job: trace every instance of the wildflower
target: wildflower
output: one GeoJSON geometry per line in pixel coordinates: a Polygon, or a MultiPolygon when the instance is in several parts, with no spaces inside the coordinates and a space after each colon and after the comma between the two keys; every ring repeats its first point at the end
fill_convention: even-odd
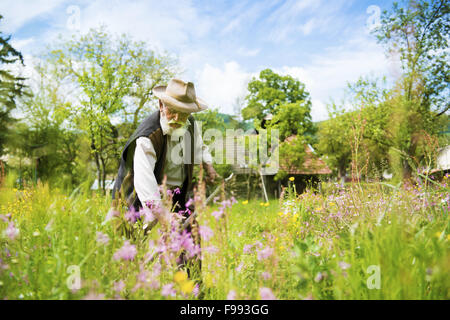
{"type": "Polygon", "coordinates": [[[119,211],[115,210],[114,208],[110,208],[105,218],[104,222],[106,222],[110,220],[114,217],[118,217],[119,215],[119,211]]]}
{"type": "Polygon", "coordinates": [[[236,292],[234,290],[230,290],[227,296],[227,300],[235,300],[236,298],[236,292]]]}
{"type": "Polygon", "coordinates": [[[125,289],[125,282],[124,284],[123,280],[118,281],[120,282],[115,282],[114,281],[113,286],[114,292],[115,290],[118,294],[119,293],[125,289]]]}
{"type": "Polygon", "coordinates": [[[198,283],[197,285],[196,283],[192,291],[192,293],[196,298],[199,294],[199,290],[200,291],[198,283]]]}
{"type": "Polygon", "coordinates": [[[265,205],[263,206],[268,207],[270,205],[269,202],[267,202],[263,204],[265,205]]]}
{"type": "Polygon", "coordinates": [[[435,235],[437,238],[440,238],[442,234],[441,232],[436,232],[435,235]]]}
{"type": "Polygon", "coordinates": [[[267,247],[263,249],[259,251],[258,250],[257,257],[259,261],[264,260],[270,257],[273,253],[273,248],[267,247]]]}
{"type": "Polygon", "coordinates": [[[262,300],[276,300],[276,298],[274,294],[273,293],[270,288],[262,287],[264,288],[260,288],[259,292],[262,300]]]}
{"type": "Polygon", "coordinates": [[[121,260],[119,259],[128,260],[134,260],[135,256],[136,256],[137,252],[135,245],[131,245],[127,239],[124,244],[113,256],[114,260],[121,260]]]}
{"type": "Polygon", "coordinates": [[[187,273],[183,271],[179,271],[175,273],[174,277],[174,281],[179,284],[187,280],[187,273]]]}
{"type": "Polygon", "coordinates": [[[246,200],[242,202],[243,205],[247,205],[248,204],[248,200],[246,200]]]}
{"type": "Polygon", "coordinates": [[[251,245],[244,245],[243,252],[245,254],[246,254],[250,253],[253,246],[251,245]]]}
{"type": "Polygon", "coordinates": [[[171,284],[167,284],[162,287],[161,294],[165,297],[171,296],[175,298],[176,292],[174,288],[173,283],[169,283],[171,284]]]}
{"type": "Polygon", "coordinates": [[[318,272],[314,280],[314,281],[318,283],[319,282],[323,279],[323,276],[321,272],[318,272]]]}
{"type": "Polygon", "coordinates": [[[104,294],[96,294],[92,292],[91,292],[82,299],[84,300],[102,300],[106,297],[105,296],[104,294]]]}
{"type": "Polygon", "coordinates": [[[6,230],[6,235],[12,240],[13,240],[17,237],[19,233],[19,229],[18,229],[15,227],[13,222],[11,221],[8,226],[6,230]]]}
{"type": "Polygon", "coordinates": [[[107,235],[101,232],[97,232],[97,237],[96,241],[101,244],[106,245],[107,245],[110,239],[107,235]]]}
{"type": "Polygon", "coordinates": [[[179,188],[177,187],[178,188],[174,189],[174,194],[180,194],[181,192],[179,188]]]}
{"type": "Polygon", "coordinates": [[[213,246],[209,246],[207,247],[206,247],[202,250],[205,252],[213,254],[218,252],[219,251],[217,247],[213,246]]]}
{"type": "Polygon", "coordinates": [[[213,231],[207,226],[200,226],[199,229],[199,234],[204,241],[208,241],[213,235],[213,231]]]}
{"type": "Polygon", "coordinates": [[[289,181],[293,182],[295,179],[295,177],[291,177],[290,176],[289,181]]]}
{"type": "Polygon", "coordinates": [[[188,281],[183,282],[180,287],[181,291],[185,294],[189,294],[193,291],[194,287],[194,282],[192,280],[188,280],[188,281]]]}
{"type": "Polygon", "coordinates": [[[351,265],[345,262],[341,261],[340,263],[339,261],[339,267],[343,270],[349,269],[351,266],[351,265]]]}
{"type": "Polygon", "coordinates": [[[215,220],[219,220],[224,214],[224,212],[223,208],[220,208],[219,211],[213,211],[211,214],[217,219],[215,220]]]}
{"type": "Polygon", "coordinates": [[[262,202],[261,201],[260,206],[264,206],[265,204],[266,203],[262,202]]]}
{"type": "Polygon", "coordinates": [[[237,268],[236,266],[236,270],[235,268],[236,272],[238,272],[238,273],[242,271],[242,269],[244,266],[244,265],[242,262],[237,268]]]}
{"type": "Polygon", "coordinates": [[[268,272],[263,272],[261,275],[261,276],[264,280],[268,280],[272,277],[270,273],[268,272]]]}

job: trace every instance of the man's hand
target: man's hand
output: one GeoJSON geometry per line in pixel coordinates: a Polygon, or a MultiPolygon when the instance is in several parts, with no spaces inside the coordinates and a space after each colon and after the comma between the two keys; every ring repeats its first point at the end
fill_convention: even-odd
{"type": "Polygon", "coordinates": [[[217,179],[220,177],[217,173],[214,168],[211,164],[206,163],[204,164],[207,175],[207,176],[205,179],[207,183],[214,183],[216,179],[217,179]]]}

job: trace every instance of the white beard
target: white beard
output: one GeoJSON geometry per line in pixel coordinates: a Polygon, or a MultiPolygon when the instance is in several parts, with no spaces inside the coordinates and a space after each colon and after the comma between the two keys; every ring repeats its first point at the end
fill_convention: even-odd
{"type": "Polygon", "coordinates": [[[172,135],[176,130],[178,133],[179,134],[185,131],[187,127],[187,121],[182,127],[178,128],[175,128],[171,126],[170,127],[170,123],[166,116],[164,112],[161,112],[160,115],[160,122],[163,132],[168,135],[172,135]]]}

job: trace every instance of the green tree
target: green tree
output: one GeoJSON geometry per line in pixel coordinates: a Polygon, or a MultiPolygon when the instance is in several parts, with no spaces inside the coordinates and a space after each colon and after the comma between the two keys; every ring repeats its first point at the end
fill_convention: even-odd
{"type": "MultiPolygon", "coordinates": [[[[24,94],[25,85],[24,84],[24,78],[15,75],[6,67],[19,62],[23,65],[23,58],[20,52],[14,49],[9,42],[12,36],[4,36],[0,30],[0,155],[2,155],[4,151],[4,147],[8,132],[8,128],[14,120],[11,116],[11,112],[16,106],[16,99],[24,94]]],[[[0,14],[0,21],[3,18],[0,14]]]]}
{"type": "Polygon", "coordinates": [[[126,35],[114,38],[106,32],[103,27],[82,36],[74,36],[71,41],[64,42],[56,49],[51,51],[48,58],[56,63],[64,71],[66,76],[64,80],[69,80],[78,91],[78,97],[72,105],[72,118],[80,129],[88,135],[100,185],[104,189],[107,174],[116,172],[119,157],[123,143],[138,124],[139,119],[149,106],[152,88],[161,81],[165,81],[173,75],[173,63],[167,56],[159,56],[148,50],[144,42],[134,42],[126,35]],[[121,121],[129,121],[129,125],[116,125],[121,121]],[[131,114],[131,123],[129,118],[131,114]]]}
{"type": "MultiPolygon", "coordinates": [[[[253,79],[249,82],[248,87],[249,94],[246,97],[246,107],[242,110],[243,120],[254,120],[256,128],[260,128],[263,120],[267,115],[273,115],[277,120],[271,122],[274,124],[281,120],[287,120],[289,123],[278,124],[285,129],[290,128],[293,134],[302,126],[309,129],[311,120],[310,115],[311,104],[309,94],[306,90],[304,84],[288,75],[284,76],[279,75],[268,69],[260,71],[259,79],[253,79]],[[296,117],[291,117],[288,113],[296,108],[301,109],[295,112],[296,117]]],[[[283,130],[287,135],[289,130],[283,130]]]]}
{"type": "Polygon", "coordinates": [[[397,160],[401,162],[403,179],[407,179],[411,177],[413,161],[420,157],[418,146],[422,143],[423,133],[434,134],[438,131],[436,127],[436,118],[444,114],[450,107],[448,102],[450,73],[448,44],[450,31],[449,17],[450,5],[446,0],[417,1],[409,0],[402,6],[395,2],[391,11],[383,11],[381,26],[374,31],[380,43],[384,44],[388,53],[393,54],[398,53],[401,61],[404,74],[392,92],[388,102],[391,106],[392,113],[390,117],[390,132],[393,144],[391,151],[395,149],[397,160]]]}

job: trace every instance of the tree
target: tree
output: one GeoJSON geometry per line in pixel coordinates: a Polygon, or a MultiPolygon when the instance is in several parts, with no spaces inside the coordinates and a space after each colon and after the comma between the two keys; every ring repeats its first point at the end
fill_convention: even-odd
{"type": "MultiPolygon", "coordinates": [[[[257,130],[264,129],[268,129],[268,142],[271,146],[271,131],[274,129],[278,130],[280,140],[283,141],[279,146],[279,155],[288,167],[301,167],[305,154],[305,148],[306,144],[311,142],[315,132],[315,128],[312,122],[310,113],[311,109],[310,95],[306,90],[304,84],[288,75],[282,76],[275,73],[271,69],[267,69],[260,72],[259,79],[253,79],[248,85],[248,89],[249,93],[246,98],[247,106],[242,110],[243,120],[253,120],[257,130]],[[297,136],[289,142],[284,141],[291,136],[297,136]]],[[[280,170],[276,177],[278,179],[283,178],[287,172],[280,170]]]]}
{"type": "MultiPolygon", "coordinates": [[[[282,110],[281,106],[289,104],[295,104],[298,108],[305,109],[301,112],[305,117],[305,125],[308,120],[311,104],[309,94],[305,89],[305,85],[288,75],[284,76],[280,76],[269,69],[265,69],[260,72],[259,79],[254,79],[248,83],[248,89],[249,93],[246,97],[247,106],[242,110],[243,120],[249,120],[253,119],[255,122],[255,127],[259,128],[265,116],[270,114],[276,117],[278,112],[282,110]]],[[[301,121],[294,126],[299,126],[302,119],[297,119],[301,121]]]]}
{"type": "Polygon", "coordinates": [[[57,67],[49,63],[43,61],[33,67],[35,75],[30,81],[30,90],[34,90],[31,96],[19,99],[18,107],[21,117],[14,129],[14,139],[10,139],[8,146],[12,153],[20,157],[31,159],[35,178],[70,188],[79,183],[86,175],[76,171],[77,167],[76,160],[79,154],[80,147],[79,142],[81,134],[67,119],[69,115],[70,103],[67,99],[66,89],[59,80],[61,76],[57,67]]]}
{"type": "Polygon", "coordinates": [[[119,157],[123,143],[137,126],[141,114],[148,105],[153,87],[161,81],[165,81],[173,75],[171,68],[173,64],[168,57],[157,55],[153,52],[148,50],[144,42],[133,42],[125,35],[114,39],[101,27],[97,30],[92,30],[84,36],[76,36],[71,40],[63,43],[49,54],[48,59],[53,61],[64,71],[66,76],[64,80],[70,81],[78,90],[78,97],[73,104],[72,117],[80,129],[88,135],[100,185],[104,191],[106,175],[116,171],[119,157]],[[132,115],[131,125],[120,125],[121,133],[113,120],[121,119],[129,122],[129,115],[132,115]]]}
{"type": "MultiPolygon", "coordinates": [[[[9,42],[12,36],[4,36],[0,30],[0,111],[0,155],[2,155],[4,151],[4,145],[7,137],[8,127],[14,120],[9,113],[16,107],[16,99],[20,96],[24,94],[25,85],[24,84],[24,78],[13,75],[6,67],[6,65],[11,65],[19,62],[23,65],[23,58],[20,52],[14,49],[9,42]]],[[[3,18],[0,14],[0,21],[3,18]]]]}
{"type": "Polygon", "coordinates": [[[374,31],[380,43],[384,44],[389,54],[398,53],[401,61],[404,74],[392,92],[389,101],[392,109],[390,131],[393,138],[393,147],[397,152],[402,165],[404,179],[410,179],[412,171],[412,160],[418,158],[418,147],[424,135],[420,132],[436,134],[436,118],[447,112],[450,107],[448,101],[450,75],[448,41],[449,43],[450,26],[448,22],[450,10],[450,3],[445,0],[417,1],[410,0],[406,2],[404,7],[395,2],[392,9],[383,13],[380,27],[374,31]]]}

